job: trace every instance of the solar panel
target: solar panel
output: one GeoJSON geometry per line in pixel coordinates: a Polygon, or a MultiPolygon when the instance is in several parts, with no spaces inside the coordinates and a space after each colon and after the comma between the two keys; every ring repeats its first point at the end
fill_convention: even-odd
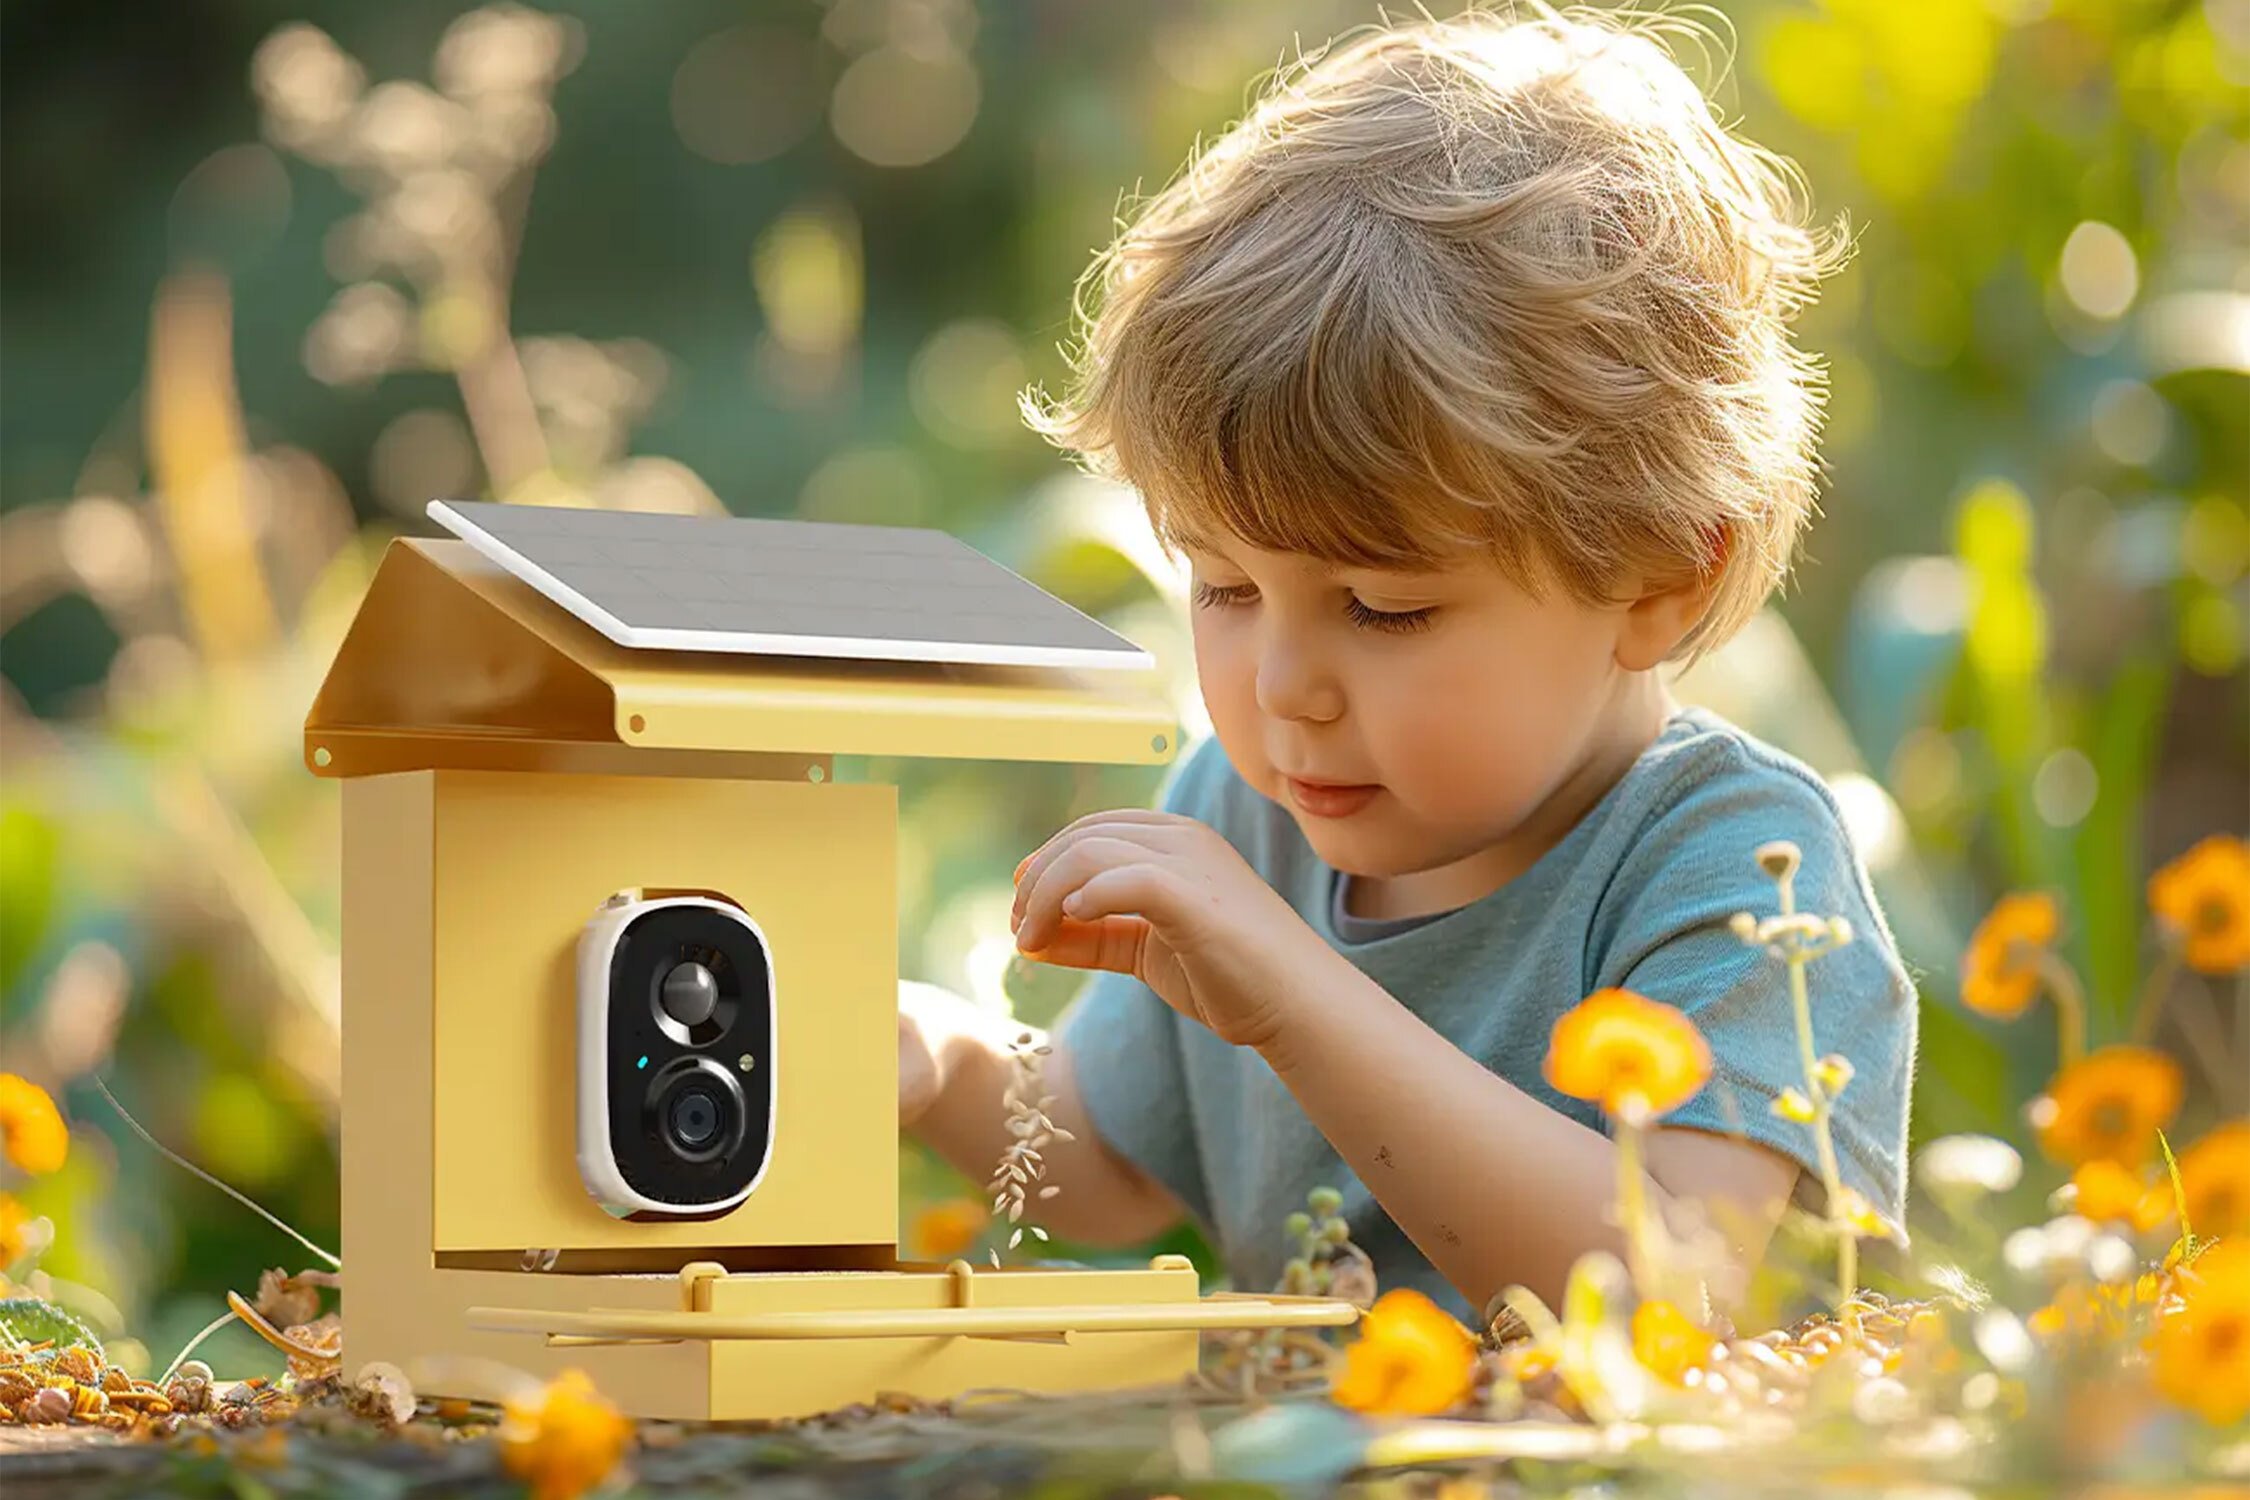
{"type": "Polygon", "coordinates": [[[1150,654],[950,534],[931,529],[436,500],[427,514],[485,556],[617,643],[631,648],[927,662],[1106,669],[1151,666],[1150,654]]]}

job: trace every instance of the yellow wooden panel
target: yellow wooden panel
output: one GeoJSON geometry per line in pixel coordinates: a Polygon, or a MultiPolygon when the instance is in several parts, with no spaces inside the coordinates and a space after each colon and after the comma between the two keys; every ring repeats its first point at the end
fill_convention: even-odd
{"type": "Polygon", "coordinates": [[[435,772],[434,967],[435,1248],[443,1251],[897,1243],[895,789],[885,786],[594,776],[448,770],[435,772]],[[711,1223],[626,1223],[605,1215],[581,1184],[575,1158],[575,956],[578,931],[608,894],[628,886],[714,889],[742,904],[766,933],[776,975],[776,1111],[772,1165],[743,1206],[711,1223]]]}
{"type": "Polygon", "coordinates": [[[342,788],[342,1003],[341,1254],[352,1269],[346,1358],[352,1368],[376,1359],[399,1363],[412,1353],[410,1328],[396,1314],[413,1304],[431,1265],[431,897],[434,788],[429,772],[356,779],[342,788]]]}

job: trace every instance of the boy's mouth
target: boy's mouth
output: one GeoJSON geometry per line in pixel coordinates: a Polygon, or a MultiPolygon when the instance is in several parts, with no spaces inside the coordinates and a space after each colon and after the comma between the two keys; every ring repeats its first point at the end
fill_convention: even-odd
{"type": "Polygon", "coordinates": [[[1363,809],[1382,789],[1378,784],[1347,784],[1310,782],[1286,775],[1284,779],[1292,801],[1303,811],[1312,816],[1331,818],[1347,817],[1363,809]]]}

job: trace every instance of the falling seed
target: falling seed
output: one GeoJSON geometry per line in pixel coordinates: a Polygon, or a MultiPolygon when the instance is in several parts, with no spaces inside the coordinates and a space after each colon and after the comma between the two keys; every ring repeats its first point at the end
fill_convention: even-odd
{"type": "Polygon", "coordinates": [[[1057,1195],[1062,1190],[1057,1186],[1049,1185],[1041,1188],[1037,1195],[1042,1200],[1051,1198],[1057,1195]]]}
{"type": "Polygon", "coordinates": [[[1018,1229],[1011,1234],[1006,1248],[1013,1250],[1019,1246],[1023,1236],[1023,1231],[1018,1229]]]}
{"type": "Polygon", "coordinates": [[[1001,1263],[999,1253],[997,1249],[988,1251],[990,1257],[991,1263],[995,1269],[1001,1268],[1001,1263]]]}
{"type": "Polygon", "coordinates": [[[1031,1234],[1037,1239],[1043,1242],[1048,1241],[1049,1237],[1046,1231],[1036,1226],[1027,1226],[1031,1234]]]}

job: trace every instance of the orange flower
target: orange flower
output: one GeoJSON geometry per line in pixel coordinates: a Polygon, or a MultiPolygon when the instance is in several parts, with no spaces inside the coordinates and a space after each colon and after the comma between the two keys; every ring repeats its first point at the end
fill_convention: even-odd
{"type": "Polygon", "coordinates": [[[50,1173],[60,1168],[67,1156],[68,1130],[52,1098],[40,1087],[14,1074],[0,1074],[0,1138],[4,1138],[6,1155],[24,1172],[32,1174],[50,1173]]]}
{"type": "Polygon", "coordinates": [[[29,1246],[25,1230],[30,1218],[19,1202],[11,1195],[0,1193],[0,1270],[11,1266],[25,1254],[29,1246]]]}
{"type": "Polygon", "coordinates": [[[913,1223],[911,1241],[920,1257],[935,1260],[949,1260],[965,1253],[974,1245],[988,1218],[982,1204],[975,1200],[959,1198],[927,1206],[918,1213],[913,1223]]]}
{"type": "Polygon", "coordinates": [[[1683,1385],[1688,1371],[1707,1367],[1717,1346],[1716,1338],[1687,1318],[1672,1302],[1660,1300],[1643,1301],[1634,1311],[1631,1327],[1634,1354],[1639,1363],[1663,1380],[1674,1385],[1683,1385]]]}
{"type": "Polygon", "coordinates": [[[2067,1336],[2096,1341],[2116,1341],[2137,1333],[2163,1305],[2168,1293],[2165,1278],[2145,1273],[2129,1284],[2095,1285],[2073,1281],[2060,1286],[2053,1301],[2029,1315],[2025,1322],[2029,1330],[2043,1339],[2053,1340],[2067,1336]]]}
{"type": "Polygon", "coordinates": [[[603,1481],[616,1465],[634,1429],[609,1401],[602,1397],[585,1374],[576,1368],[563,1371],[556,1380],[534,1393],[507,1401],[496,1437],[506,1471],[529,1484],[536,1500],[572,1500],[603,1481]]]}
{"type": "Polygon", "coordinates": [[[2135,1168],[2145,1163],[2154,1152],[2157,1132],[2170,1122],[2182,1099],[2182,1078],[2177,1064],[2160,1052],[2138,1046],[2112,1046],[2095,1051],[2057,1075],[2047,1095],[2034,1103],[2032,1117],[2043,1150],[2053,1159],[2073,1167],[2101,1157],[2135,1168]]]}
{"type": "Polygon", "coordinates": [[[2008,1021],[2021,1015],[2037,995],[2042,979],[2031,950],[2044,949],[2054,941],[2059,928],[2059,915],[2054,898],[2043,893],[2018,893],[2004,896],[1976,928],[1962,963],[1961,1000],[1969,1009],[1991,1018],[2008,1021]]]}
{"type": "Polygon", "coordinates": [[[2227,974],[2250,967],[2250,844],[2232,835],[2212,835],[2154,873],[2148,883],[2148,902],[2161,922],[2184,940],[2184,955],[2189,966],[2206,973],[2227,974]]]}
{"type": "Polygon", "coordinates": [[[2147,1232],[2166,1222],[2175,1208],[2169,1180],[2155,1180],[2110,1158],[2098,1157],[2078,1165],[2070,1179],[2074,1192],[2073,1211],[2083,1218],[2102,1224],[2125,1223],[2137,1232],[2147,1232]]]}
{"type": "Polygon", "coordinates": [[[1546,1079],[1562,1094],[1599,1103],[1609,1115],[1632,1122],[1661,1115],[1692,1099],[1710,1077],[1711,1059],[1708,1045],[1691,1020],[1675,1008],[1622,989],[1602,989],[1589,996],[1556,1022],[1545,1064],[1546,1079]]]}
{"type": "Polygon", "coordinates": [[[2156,1384],[2166,1396],[2218,1427],[2228,1426],[2250,1413],[2250,1241],[2233,1241],[2212,1246],[2181,1272],[2179,1304],[2160,1319],[2153,1341],[2156,1384]]]}
{"type": "Polygon", "coordinates": [[[1340,1406],[1376,1414],[1430,1415],[1445,1412],[1466,1399],[1472,1389],[1477,1349],[1473,1336],[1434,1302],[1409,1287],[1386,1292],[1363,1317],[1359,1338],[1345,1350],[1345,1370],[1332,1386],[1331,1397],[1340,1406]]]}
{"type": "Polygon", "coordinates": [[[2197,1237],[2212,1239],[2250,1237],[2250,1118],[2217,1126],[2179,1156],[2178,1163],[2189,1223],[2197,1237]]]}

